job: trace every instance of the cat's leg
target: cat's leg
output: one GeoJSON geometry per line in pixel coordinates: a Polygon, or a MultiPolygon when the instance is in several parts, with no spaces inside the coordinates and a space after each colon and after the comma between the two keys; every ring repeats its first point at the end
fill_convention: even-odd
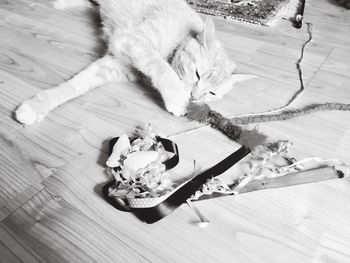
{"type": "Polygon", "coordinates": [[[137,49],[137,52],[132,53],[134,56],[133,61],[137,68],[151,79],[153,85],[160,93],[163,99],[167,111],[177,116],[181,116],[186,113],[186,109],[190,96],[190,90],[186,90],[185,84],[181,81],[176,73],[173,69],[168,63],[158,52],[150,50],[144,51],[146,55],[141,56],[136,54],[141,51],[137,49]]]}
{"type": "Polygon", "coordinates": [[[79,96],[92,89],[112,81],[119,81],[128,80],[126,76],[132,77],[131,72],[124,66],[120,64],[111,55],[107,55],[94,62],[71,79],[53,88],[44,90],[40,92],[34,97],[28,100],[24,101],[22,105],[16,110],[15,114],[18,121],[24,124],[33,124],[34,122],[42,120],[51,110],[68,101],[79,96]]]}
{"type": "Polygon", "coordinates": [[[112,49],[116,52],[118,52],[127,57],[127,60],[138,70],[151,79],[153,85],[160,93],[163,99],[167,111],[177,116],[185,115],[187,105],[189,101],[191,89],[185,87],[185,83],[181,81],[176,73],[166,60],[161,55],[159,52],[146,45],[142,44],[140,45],[141,42],[134,38],[129,37],[125,39],[121,39],[112,45],[112,49]]]}

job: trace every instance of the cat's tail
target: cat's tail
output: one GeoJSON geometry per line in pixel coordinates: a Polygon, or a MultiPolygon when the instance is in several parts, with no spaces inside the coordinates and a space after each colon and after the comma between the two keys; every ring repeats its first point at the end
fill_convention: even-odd
{"type": "Polygon", "coordinates": [[[230,117],[229,120],[233,123],[237,125],[242,125],[246,124],[257,123],[286,120],[301,116],[320,111],[350,111],[350,104],[338,103],[324,103],[322,104],[311,104],[306,106],[299,109],[286,109],[276,113],[268,113],[254,114],[250,114],[239,116],[230,117]]]}

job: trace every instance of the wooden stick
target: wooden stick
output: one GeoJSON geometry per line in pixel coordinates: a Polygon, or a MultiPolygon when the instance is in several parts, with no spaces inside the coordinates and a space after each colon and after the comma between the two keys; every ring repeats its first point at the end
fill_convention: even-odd
{"type": "Polygon", "coordinates": [[[318,182],[326,180],[333,179],[343,178],[344,176],[343,172],[337,170],[333,167],[326,167],[322,168],[314,169],[311,170],[292,173],[283,176],[272,178],[267,178],[250,182],[239,191],[239,193],[244,193],[261,190],[273,188],[277,188],[290,186],[309,183],[318,182]]]}
{"type": "MultiPolygon", "coordinates": [[[[319,168],[306,171],[297,172],[288,174],[283,176],[272,178],[267,178],[258,180],[254,180],[250,182],[246,185],[241,188],[238,186],[231,190],[237,190],[237,194],[241,194],[256,191],[269,189],[274,188],[278,188],[291,186],[296,185],[318,182],[326,180],[343,178],[345,174],[341,171],[337,170],[333,167],[325,167],[323,168],[319,168]]],[[[219,193],[215,192],[210,195],[201,195],[198,199],[192,200],[193,202],[210,199],[227,196],[232,194],[219,193]]]]}

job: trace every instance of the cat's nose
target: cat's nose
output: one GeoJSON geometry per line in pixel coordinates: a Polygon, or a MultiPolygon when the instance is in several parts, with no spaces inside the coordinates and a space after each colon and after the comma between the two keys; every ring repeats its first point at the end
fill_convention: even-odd
{"type": "Polygon", "coordinates": [[[191,95],[191,100],[193,101],[197,101],[198,99],[198,97],[197,97],[192,94],[191,95]]]}
{"type": "Polygon", "coordinates": [[[191,97],[191,102],[198,103],[202,103],[202,97],[191,97]]]}
{"type": "Polygon", "coordinates": [[[197,92],[191,91],[191,99],[194,100],[198,100],[199,98],[198,94],[195,93],[197,92]]]}
{"type": "Polygon", "coordinates": [[[197,100],[201,99],[201,98],[203,95],[203,91],[205,87],[206,86],[201,85],[200,86],[198,82],[197,85],[194,86],[191,91],[191,96],[193,100],[197,100]]]}

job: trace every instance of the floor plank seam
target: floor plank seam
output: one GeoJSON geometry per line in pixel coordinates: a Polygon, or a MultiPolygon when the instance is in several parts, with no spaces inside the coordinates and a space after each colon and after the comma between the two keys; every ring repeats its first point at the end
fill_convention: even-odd
{"type": "Polygon", "coordinates": [[[310,86],[309,85],[314,79],[323,66],[324,64],[332,53],[334,51],[335,47],[336,46],[333,46],[322,62],[318,68],[310,79],[306,85],[306,86],[310,86]]]}
{"type": "MultiPolygon", "coordinates": [[[[68,201],[57,192],[56,191],[46,187],[43,187],[45,188],[41,190],[45,190],[52,195],[58,197],[63,201],[70,205],[71,206],[79,213],[86,217],[94,223],[94,224],[102,229],[114,237],[137,254],[139,255],[147,261],[149,262],[153,262],[147,258],[143,255],[136,249],[131,246],[123,240],[107,229],[88,215],[82,211],[74,205],[68,201]]],[[[40,191],[38,194],[41,192],[41,191],[40,191]]]]}
{"type": "Polygon", "coordinates": [[[40,183],[33,182],[33,183],[29,185],[25,188],[17,193],[14,197],[7,201],[7,203],[0,207],[0,224],[3,221],[15,211],[10,211],[9,214],[7,214],[2,211],[1,210],[5,209],[5,210],[10,208],[11,207],[11,203],[14,202],[18,201],[19,205],[13,210],[17,210],[26,203],[32,198],[36,195],[42,190],[43,190],[44,186],[40,183]],[[27,199],[20,201],[19,199],[21,195],[26,193],[31,187],[37,190],[27,199]],[[2,217],[1,214],[5,214],[5,217],[2,217]],[[40,187],[40,189],[36,189],[36,187],[40,187]]]}
{"type": "Polygon", "coordinates": [[[203,125],[199,127],[197,127],[183,131],[170,135],[167,136],[167,138],[174,138],[189,134],[202,130],[205,128],[210,127],[209,125],[203,125]]]}
{"type": "Polygon", "coordinates": [[[27,200],[8,215],[3,219],[0,221],[0,225],[1,224],[14,214],[19,210],[25,205],[29,202],[39,194],[45,190],[45,187],[44,187],[40,190],[34,195],[27,200]]]}
{"type": "MultiPolygon", "coordinates": [[[[41,192],[45,190],[53,196],[57,196],[58,197],[63,201],[70,205],[71,206],[79,213],[88,218],[96,225],[117,239],[126,246],[128,247],[147,261],[152,263],[152,261],[147,258],[143,255],[136,249],[134,248],[124,241],[107,229],[102,225],[96,221],[73,204],[64,198],[60,193],[49,187],[45,186],[45,182],[44,181],[48,180],[50,178],[56,177],[58,173],[62,168],[63,170],[65,166],[71,163],[74,163],[74,160],[80,156],[82,155],[80,154],[79,154],[73,158],[72,161],[68,161],[63,165],[60,167],[52,174],[43,181],[44,188],[33,196],[33,197],[28,200],[18,208],[16,210],[20,209],[20,208],[41,192]]],[[[90,157],[89,156],[85,156],[85,157],[90,159],[90,157]]],[[[11,213],[12,215],[15,211],[11,213]]],[[[103,152],[102,149],[101,152],[103,152]]]]}

